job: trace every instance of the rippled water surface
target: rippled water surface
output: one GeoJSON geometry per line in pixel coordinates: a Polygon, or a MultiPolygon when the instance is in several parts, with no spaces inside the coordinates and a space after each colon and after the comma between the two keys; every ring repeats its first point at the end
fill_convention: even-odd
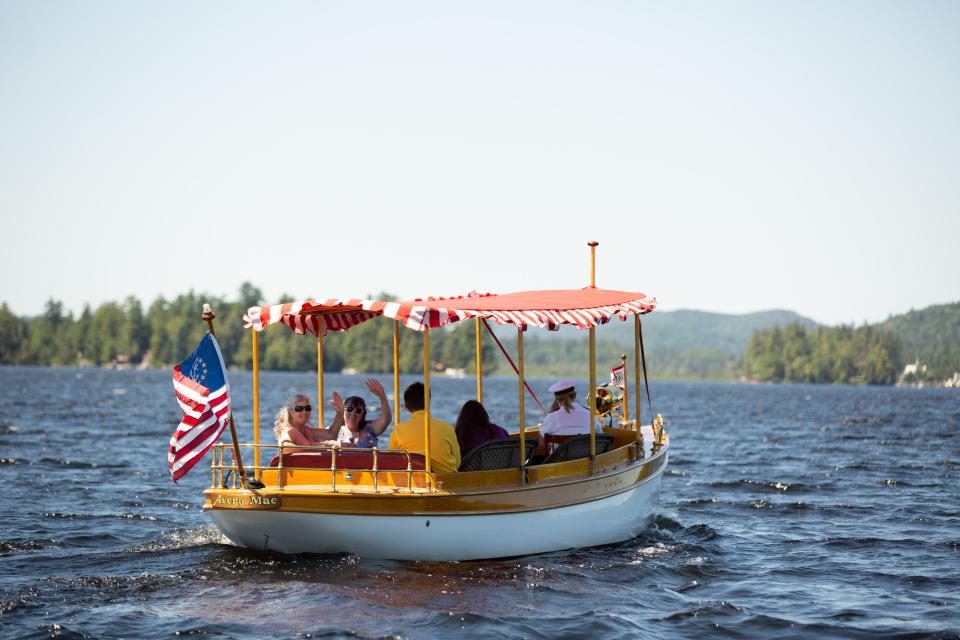
{"type": "MultiPolygon", "coordinates": [[[[4,505],[0,541],[0,638],[212,636],[216,637],[497,637],[566,638],[705,637],[957,637],[960,627],[960,395],[952,390],[671,383],[653,384],[654,409],[664,414],[673,442],[655,525],[640,537],[621,544],[498,561],[439,563],[372,561],[349,556],[284,556],[233,548],[198,507],[209,476],[205,460],[177,485],[170,482],[165,460],[167,441],[179,418],[168,373],[34,368],[0,368],[0,471],[4,505]]],[[[264,422],[293,390],[315,393],[316,379],[308,374],[265,373],[261,379],[264,422]]],[[[517,395],[515,379],[488,379],[484,390],[495,421],[513,429],[517,395]]],[[[459,404],[476,391],[472,380],[433,379],[436,415],[452,422],[459,404]]],[[[250,376],[232,373],[240,439],[250,440],[250,376]]],[[[367,395],[360,377],[330,375],[326,389],[367,395]]],[[[533,380],[533,389],[545,396],[546,380],[533,380]]]]}

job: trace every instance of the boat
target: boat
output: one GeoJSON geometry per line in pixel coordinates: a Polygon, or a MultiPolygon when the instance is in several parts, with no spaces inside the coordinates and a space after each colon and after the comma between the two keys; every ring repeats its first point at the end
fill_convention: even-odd
{"type": "Polygon", "coordinates": [[[641,316],[656,309],[656,300],[642,293],[600,289],[595,286],[595,242],[590,243],[590,287],[391,301],[333,298],[251,307],[245,316],[253,351],[253,443],[234,443],[213,445],[210,487],[204,491],[203,508],[226,538],[240,547],[286,553],[353,554],[364,558],[435,561],[459,561],[511,557],[615,543],[637,537],[650,523],[659,500],[661,479],[667,466],[670,441],[659,414],[643,425],[639,414],[642,378],[650,405],[643,352],[641,316]],[[258,333],[280,324],[301,335],[317,338],[317,398],[324,398],[323,339],[330,331],[348,331],[365,322],[393,322],[395,416],[399,417],[398,343],[401,330],[420,332],[423,340],[423,382],[425,389],[425,456],[403,450],[281,446],[261,441],[259,419],[258,333]],[[433,470],[430,455],[430,333],[453,323],[473,321],[476,334],[477,399],[483,402],[483,373],[479,347],[490,322],[515,327],[517,340],[518,420],[512,437],[484,445],[464,456],[458,472],[433,470]],[[570,437],[537,464],[530,459],[540,424],[525,424],[526,383],[523,362],[523,337],[527,329],[553,329],[570,324],[586,332],[590,347],[590,434],[570,437]],[[610,321],[634,321],[634,416],[630,418],[626,379],[597,386],[595,332],[610,321]]]}

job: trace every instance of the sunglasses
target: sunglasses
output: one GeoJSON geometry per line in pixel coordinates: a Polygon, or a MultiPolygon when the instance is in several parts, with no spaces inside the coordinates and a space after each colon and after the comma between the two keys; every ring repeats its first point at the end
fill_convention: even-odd
{"type": "Polygon", "coordinates": [[[305,411],[307,412],[311,412],[312,410],[312,406],[308,404],[309,405],[297,405],[293,407],[293,410],[298,413],[305,411]]]}
{"type": "Polygon", "coordinates": [[[360,405],[354,405],[345,407],[345,412],[365,413],[365,408],[360,405]]]}

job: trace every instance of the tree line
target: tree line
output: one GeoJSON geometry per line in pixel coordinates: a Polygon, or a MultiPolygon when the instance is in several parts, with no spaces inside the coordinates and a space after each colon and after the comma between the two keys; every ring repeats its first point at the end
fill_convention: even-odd
{"type": "MultiPolygon", "coordinates": [[[[210,303],[216,314],[216,333],[227,367],[249,369],[252,365],[251,341],[240,319],[249,307],[262,304],[262,292],[250,283],[243,283],[236,300],[191,291],[169,300],[159,297],[146,308],[132,295],[121,302],[107,302],[92,310],[88,304],[77,317],[65,311],[61,302],[49,299],[40,315],[21,319],[4,302],[0,308],[0,364],[28,364],[62,366],[122,366],[171,367],[191,353],[208,328],[199,316],[203,303],[210,303]]],[[[353,370],[374,373],[393,372],[393,324],[375,318],[343,333],[331,332],[323,339],[324,368],[329,371],[353,370]]],[[[589,361],[586,331],[558,339],[549,339],[534,329],[525,333],[525,374],[532,376],[588,376],[589,361]]],[[[658,377],[699,378],[731,378],[738,372],[736,358],[719,353],[681,352],[655,349],[647,354],[651,373],[658,377]]],[[[296,334],[285,327],[272,327],[258,336],[259,366],[272,370],[311,370],[316,368],[316,339],[296,334]]],[[[429,333],[431,364],[436,371],[448,368],[475,370],[475,323],[459,323],[450,328],[429,333]]],[[[422,372],[422,334],[401,328],[399,346],[399,367],[402,373],[422,372]]],[[[619,363],[620,353],[627,352],[632,373],[633,341],[603,339],[602,329],[597,342],[598,377],[605,377],[606,369],[619,363]]],[[[482,339],[483,364],[485,373],[513,375],[513,369],[485,330],[482,339]]],[[[506,337],[501,342],[513,361],[517,362],[517,338],[506,337]]],[[[375,297],[385,301],[395,297],[383,292],[375,297]]],[[[301,299],[285,294],[283,300],[301,299]]]]}
{"type": "MultiPolygon", "coordinates": [[[[775,382],[894,384],[907,359],[912,362],[920,353],[929,355],[932,375],[947,377],[957,366],[960,329],[960,303],[910,313],[876,325],[808,328],[798,322],[754,332],[743,357],[704,347],[674,348],[651,343],[646,354],[648,369],[653,377],[691,379],[735,379],[742,376],[775,382]]],[[[215,331],[228,367],[249,369],[252,365],[251,340],[241,321],[246,309],[263,303],[262,292],[250,283],[243,284],[235,301],[191,291],[169,300],[160,296],[145,308],[133,295],[120,302],[107,302],[94,309],[87,305],[78,316],[65,311],[61,302],[49,299],[40,315],[30,318],[18,317],[4,302],[0,307],[0,364],[29,364],[63,366],[111,366],[171,367],[191,353],[208,328],[199,316],[203,304],[209,302],[218,315],[215,331]]],[[[393,372],[393,322],[375,318],[344,333],[330,332],[323,341],[324,368],[329,371],[393,372]]],[[[525,371],[528,376],[587,376],[589,365],[586,331],[549,337],[538,331],[528,331],[524,341],[525,371]]],[[[279,326],[259,334],[259,362],[262,369],[310,371],[316,367],[316,340],[279,326]]],[[[449,328],[430,332],[431,367],[435,370],[450,368],[473,371],[475,360],[474,323],[458,323],[449,328]]],[[[633,341],[601,328],[597,341],[598,378],[605,378],[607,368],[618,364],[621,352],[628,355],[628,371],[633,372],[633,341]]],[[[422,372],[423,333],[400,330],[399,367],[402,373],[422,372]]],[[[483,370],[489,374],[512,374],[512,368],[488,335],[482,337],[483,370]]],[[[517,348],[515,334],[500,331],[505,349],[516,362],[517,348]]],[[[380,293],[377,299],[395,299],[389,293],[380,293]]],[[[300,299],[286,294],[284,300],[300,299]]]]}
{"type": "MultiPolygon", "coordinates": [[[[104,366],[117,365],[171,367],[191,353],[207,330],[207,324],[199,318],[203,303],[209,303],[217,315],[215,330],[227,367],[248,369],[252,367],[252,342],[241,320],[247,308],[261,304],[262,292],[249,283],[243,283],[237,300],[229,301],[221,297],[190,292],[168,300],[160,296],[145,309],[135,297],[128,297],[122,303],[106,302],[94,310],[87,305],[77,317],[64,310],[61,302],[49,299],[42,314],[32,318],[19,318],[4,302],[0,307],[0,364],[31,364],[61,366],[104,366]]],[[[336,371],[347,369],[373,373],[393,371],[393,323],[375,318],[345,332],[329,332],[322,343],[325,370],[336,371]]],[[[278,370],[309,370],[317,368],[317,346],[315,338],[296,334],[285,327],[272,327],[260,334],[258,345],[259,364],[262,368],[278,370]]],[[[463,323],[448,330],[430,332],[431,365],[434,369],[457,368],[472,370],[475,364],[475,337],[473,323],[463,323]]],[[[399,344],[399,368],[403,373],[422,372],[423,335],[401,328],[399,344]]],[[[486,341],[482,349],[484,367],[492,372],[496,362],[495,346],[486,341]]],[[[395,297],[383,292],[376,299],[389,300],[395,297]]],[[[299,299],[292,296],[282,296],[286,300],[299,299]]]]}
{"type": "Polygon", "coordinates": [[[747,376],[763,381],[780,382],[872,384],[891,384],[896,382],[902,364],[900,339],[892,332],[867,325],[857,328],[848,326],[824,327],[808,330],[798,322],[782,327],[778,326],[753,333],[744,360],[744,369],[747,376]]]}

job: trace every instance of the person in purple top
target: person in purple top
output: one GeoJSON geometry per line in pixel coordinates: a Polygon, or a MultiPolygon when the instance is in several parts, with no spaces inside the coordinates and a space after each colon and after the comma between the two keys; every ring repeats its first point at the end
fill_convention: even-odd
{"type": "Polygon", "coordinates": [[[487,412],[481,403],[475,400],[469,400],[463,405],[455,424],[455,433],[463,456],[473,449],[491,440],[501,439],[509,437],[509,433],[501,427],[491,422],[487,412]]]}
{"type": "Polygon", "coordinates": [[[382,384],[374,378],[369,378],[366,382],[366,386],[380,401],[380,416],[372,420],[367,420],[367,411],[365,400],[359,396],[350,396],[344,400],[339,393],[334,392],[331,402],[336,410],[333,423],[330,428],[330,433],[336,433],[336,440],[341,447],[376,448],[379,444],[378,437],[383,434],[392,419],[392,413],[382,384]]]}

